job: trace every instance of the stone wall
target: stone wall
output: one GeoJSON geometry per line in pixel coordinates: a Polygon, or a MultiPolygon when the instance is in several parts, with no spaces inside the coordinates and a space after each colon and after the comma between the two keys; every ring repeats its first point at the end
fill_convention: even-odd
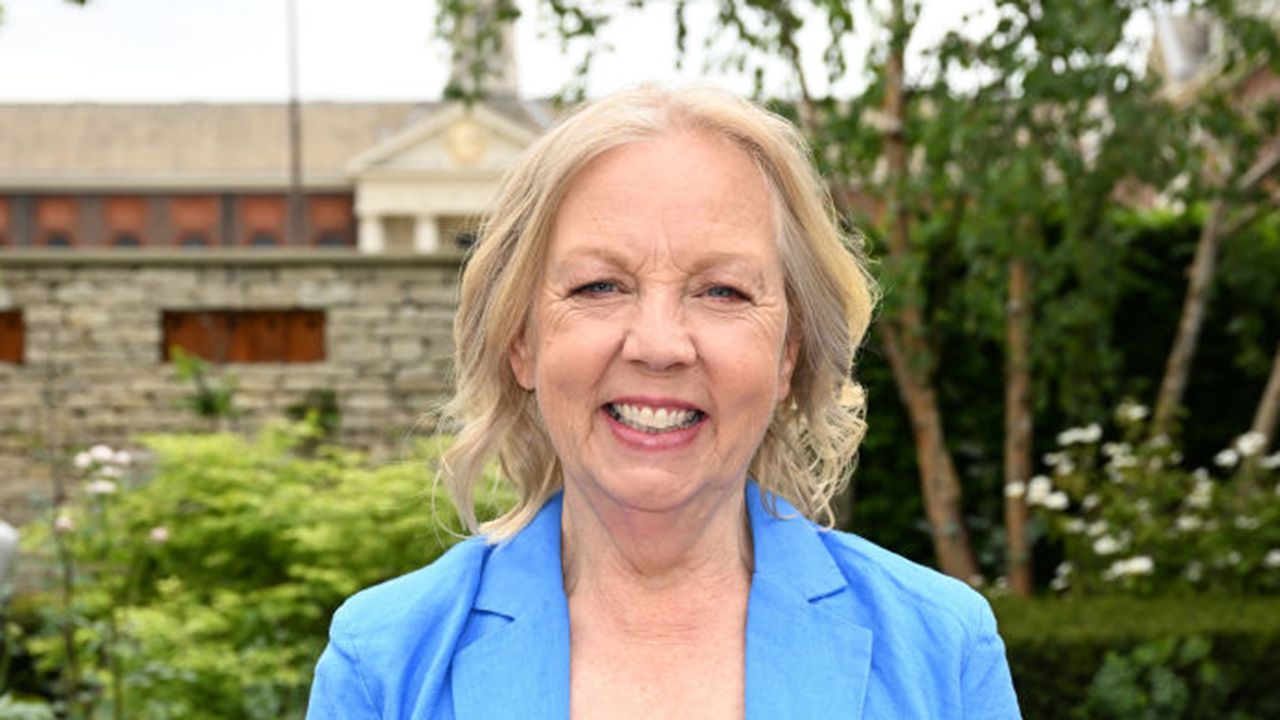
{"type": "Polygon", "coordinates": [[[210,427],[183,404],[193,391],[162,358],[162,315],[165,310],[306,309],[325,312],[325,361],[301,364],[227,364],[215,370],[235,377],[238,429],[250,431],[267,419],[280,416],[311,389],[331,389],[342,413],[338,441],[386,457],[417,426],[421,417],[447,397],[452,354],[452,331],[460,257],[456,255],[360,255],[349,252],[225,251],[0,253],[0,310],[23,310],[26,327],[25,363],[0,363],[0,518],[16,524],[51,495],[49,451],[58,457],[98,442],[125,447],[139,433],[205,429],[210,427]]]}

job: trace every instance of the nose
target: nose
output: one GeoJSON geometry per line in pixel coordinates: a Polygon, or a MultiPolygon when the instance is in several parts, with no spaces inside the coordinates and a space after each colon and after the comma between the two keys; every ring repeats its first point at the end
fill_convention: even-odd
{"type": "Polygon", "coordinates": [[[637,306],[629,319],[622,349],[622,359],[653,371],[664,371],[692,364],[696,358],[696,349],[690,329],[677,299],[654,295],[642,296],[637,301],[637,306]]]}

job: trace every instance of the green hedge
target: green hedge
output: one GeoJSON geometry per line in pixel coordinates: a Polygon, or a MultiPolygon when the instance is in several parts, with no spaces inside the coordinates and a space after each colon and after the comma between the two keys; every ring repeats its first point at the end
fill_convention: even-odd
{"type": "Polygon", "coordinates": [[[1003,599],[994,602],[1024,715],[1029,720],[1053,718],[1215,718],[1280,718],[1280,598],[1182,597],[1142,599],[1118,598],[1026,601],[1003,599]]]}

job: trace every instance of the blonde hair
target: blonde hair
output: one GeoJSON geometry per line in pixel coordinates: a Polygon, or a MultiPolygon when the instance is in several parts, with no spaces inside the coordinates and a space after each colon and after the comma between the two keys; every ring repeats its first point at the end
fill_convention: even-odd
{"type": "Polygon", "coordinates": [[[669,90],[641,86],[583,106],[538,140],[510,173],[462,274],[460,303],[454,326],[456,392],[444,413],[458,427],[457,439],[443,457],[441,475],[466,525],[498,542],[520,531],[562,484],[561,469],[538,413],[535,397],[518,384],[510,365],[510,349],[524,328],[544,265],[546,247],[561,200],[577,173],[606,150],[678,131],[697,131],[730,140],[750,155],[762,171],[772,196],[789,311],[789,330],[800,341],[789,397],[777,410],[751,464],[751,474],[763,489],[787,500],[807,517],[829,526],[835,521],[830,501],[844,487],[865,429],[863,390],[851,380],[855,353],[867,330],[876,298],[875,287],[865,268],[859,238],[842,235],[825,185],[810,163],[806,142],[788,121],[724,91],[703,87],[669,90]],[[486,465],[495,457],[519,496],[511,511],[482,525],[476,521],[474,491],[486,465]]]}

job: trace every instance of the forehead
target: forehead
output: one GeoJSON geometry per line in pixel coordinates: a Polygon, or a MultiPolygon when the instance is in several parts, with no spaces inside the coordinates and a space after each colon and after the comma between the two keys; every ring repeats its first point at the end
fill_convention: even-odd
{"type": "Polygon", "coordinates": [[[550,252],[553,257],[588,247],[607,247],[616,253],[652,251],[662,247],[675,254],[706,252],[772,256],[776,254],[772,196],[763,174],[751,156],[734,142],[705,132],[683,131],[616,147],[595,158],[573,179],[558,210],[552,230],[550,252]]]}

